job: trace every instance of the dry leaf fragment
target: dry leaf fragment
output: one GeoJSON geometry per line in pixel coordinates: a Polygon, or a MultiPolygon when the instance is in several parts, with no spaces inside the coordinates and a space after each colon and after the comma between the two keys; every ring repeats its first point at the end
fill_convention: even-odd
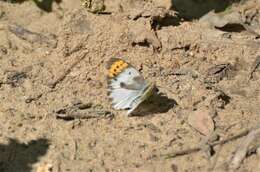
{"type": "Polygon", "coordinates": [[[193,113],[189,115],[188,120],[188,122],[191,126],[202,134],[206,136],[209,136],[214,130],[214,123],[210,115],[210,111],[206,109],[202,109],[200,110],[194,111],[193,113]]]}
{"type": "Polygon", "coordinates": [[[227,64],[219,64],[209,68],[206,73],[206,76],[204,80],[205,83],[217,83],[223,79],[224,77],[228,77],[230,72],[232,69],[232,67],[230,63],[225,63],[227,64]]]}

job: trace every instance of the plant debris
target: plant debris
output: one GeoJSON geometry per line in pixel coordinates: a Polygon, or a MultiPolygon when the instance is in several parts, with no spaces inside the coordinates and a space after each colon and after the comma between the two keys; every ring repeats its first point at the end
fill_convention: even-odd
{"type": "Polygon", "coordinates": [[[60,119],[68,120],[79,119],[100,118],[113,118],[114,115],[111,112],[104,109],[103,106],[99,105],[94,105],[91,103],[83,103],[79,102],[75,104],[74,104],[71,106],[65,106],[65,107],[55,111],[56,115],[57,118],[60,119]]]}

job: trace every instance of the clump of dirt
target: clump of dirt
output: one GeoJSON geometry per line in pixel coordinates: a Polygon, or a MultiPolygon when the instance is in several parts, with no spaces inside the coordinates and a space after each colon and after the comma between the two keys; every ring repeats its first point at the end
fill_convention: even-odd
{"type": "Polygon", "coordinates": [[[231,159],[239,159],[239,166],[235,166],[238,172],[251,171],[260,172],[259,139],[250,138],[246,146],[241,146],[260,122],[260,92],[259,88],[260,80],[259,66],[260,48],[260,8],[258,0],[250,0],[243,2],[226,1],[221,6],[210,1],[201,5],[200,1],[179,1],[139,0],[133,1],[115,0],[94,0],[84,1],[85,7],[80,0],[76,1],[62,0],[64,1],[50,1],[47,9],[32,1],[21,1],[17,3],[5,1],[0,2],[0,151],[1,155],[0,160],[0,171],[6,172],[17,171],[25,172],[34,171],[132,171],[229,171],[231,159]],[[117,111],[112,108],[107,96],[106,63],[112,57],[122,58],[136,67],[148,81],[155,82],[160,91],[140,107],[139,115],[127,118],[125,111],[117,111]],[[235,157],[240,146],[244,148],[244,156],[235,157]],[[236,20],[230,20],[234,15],[236,20]],[[189,10],[191,4],[194,8],[189,10]]]}

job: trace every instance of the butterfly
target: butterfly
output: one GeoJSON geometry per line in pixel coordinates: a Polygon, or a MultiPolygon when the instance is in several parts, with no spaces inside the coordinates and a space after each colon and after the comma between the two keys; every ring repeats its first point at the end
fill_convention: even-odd
{"type": "Polygon", "coordinates": [[[122,59],[116,58],[111,58],[107,63],[106,67],[108,71],[107,82],[108,80],[108,95],[112,102],[113,108],[117,110],[127,110],[127,114],[129,117],[139,105],[146,100],[153,94],[156,89],[155,83],[151,83],[146,81],[139,71],[135,69],[132,65],[126,62],[122,59]]]}

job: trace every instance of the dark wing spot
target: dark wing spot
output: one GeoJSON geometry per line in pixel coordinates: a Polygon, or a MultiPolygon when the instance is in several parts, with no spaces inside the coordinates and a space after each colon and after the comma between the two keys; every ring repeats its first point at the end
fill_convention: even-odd
{"type": "Polygon", "coordinates": [[[126,84],[122,82],[120,84],[121,89],[122,88],[126,88],[126,84]]]}
{"type": "Polygon", "coordinates": [[[110,85],[108,85],[107,89],[110,90],[112,90],[114,88],[110,85]]]}
{"type": "Polygon", "coordinates": [[[127,73],[130,75],[131,75],[131,72],[127,73]]]}

